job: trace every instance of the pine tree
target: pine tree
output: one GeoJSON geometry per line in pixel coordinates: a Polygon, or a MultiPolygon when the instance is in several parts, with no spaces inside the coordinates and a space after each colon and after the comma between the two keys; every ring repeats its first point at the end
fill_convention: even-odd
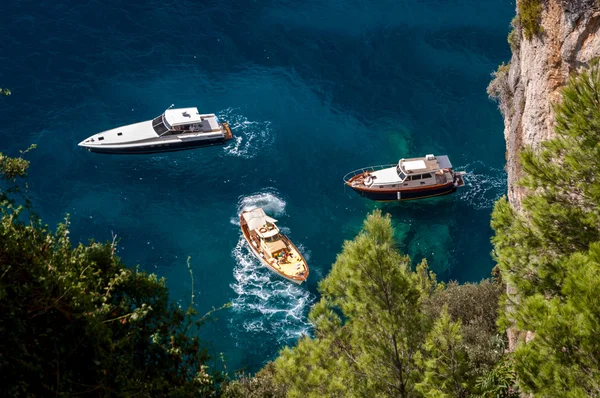
{"type": "Polygon", "coordinates": [[[390,217],[381,215],[380,211],[376,211],[368,217],[360,234],[352,241],[345,242],[343,249],[327,278],[322,281],[319,287],[323,297],[311,312],[310,317],[315,326],[315,339],[304,338],[294,349],[285,349],[275,363],[279,381],[289,385],[288,396],[387,396],[410,397],[418,395],[414,387],[419,378],[416,361],[417,354],[421,348],[428,326],[428,320],[420,310],[420,302],[423,295],[423,280],[410,270],[410,260],[398,252],[394,240],[390,217]]]}
{"type": "Polygon", "coordinates": [[[423,381],[417,385],[417,389],[426,397],[446,398],[457,397],[466,397],[472,382],[469,377],[466,350],[463,344],[460,322],[452,322],[446,305],[444,307],[440,316],[436,321],[428,335],[424,347],[426,358],[423,362],[424,372],[423,381]]]}
{"type": "Polygon", "coordinates": [[[505,199],[498,201],[494,209],[492,223],[495,233],[493,240],[495,254],[504,279],[515,289],[516,294],[508,298],[511,304],[504,313],[505,326],[514,322],[519,329],[535,332],[532,342],[519,344],[514,356],[514,364],[520,384],[524,390],[538,396],[600,396],[599,351],[600,314],[598,303],[600,280],[599,245],[600,237],[600,67],[595,61],[590,68],[571,78],[562,93],[563,99],[555,108],[557,137],[544,143],[539,151],[528,148],[522,153],[521,162],[525,176],[520,183],[529,189],[521,212],[515,211],[505,199]]]}

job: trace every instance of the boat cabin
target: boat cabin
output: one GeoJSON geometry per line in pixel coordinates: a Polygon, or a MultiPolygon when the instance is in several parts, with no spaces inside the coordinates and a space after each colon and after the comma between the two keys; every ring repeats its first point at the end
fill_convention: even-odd
{"type": "Polygon", "coordinates": [[[168,109],[161,115],[152,120],[152,126],[154,130],[159,136],[175,134],[206,132],[221,132],[218,119],[215,114],[199,114],[197,107],[190,108],[168,109]]]}
{"type": "Polygon", "coordinates": [[[452,181],[451,164],[446,156],[442,156],[426,155],[426,157],[405,159],[401,159],[395,167],[384,168],[370,173],[364,180],[364,185],[368,187],[379,188],[410,188],[424,186],[429,186],[439,184],[444,184],[449,181],[452,181]]]}
{"type": "Polygon", "coordinates": [[[277,220],[267,216],[261,208],[258,208],[243,214],[243,218],[246,223],[251,234],[255,234],[262,250],[268,256],[275,258],[285,254],[287,247],[280,234],[280,230],[275,224],[277,220]]]}
{"type": "Polygon", "coordinates": [[[256,234],[259,236],[262,248],[266,253],[271,255],[271,257],[277,257],[280,252],[285,250],[286,246],[281,237],[279,233],[279,230],[275,224],[267,221],[263,226],[255,230],[256,234]]]}

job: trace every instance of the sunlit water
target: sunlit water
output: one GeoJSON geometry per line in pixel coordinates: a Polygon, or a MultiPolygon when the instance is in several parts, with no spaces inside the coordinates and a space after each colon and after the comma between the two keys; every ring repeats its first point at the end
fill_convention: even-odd
{"type": "Polygon", "coordinates": [[[232,308],[217,313],[217,320],[205,327],[202,337],[212,343],[212,353],[224,352],[229,370],[243,368],[254,370],[274,356],[281,347],[310,332],[307,313],[318,298],[317,283],[327,275],[344,240],[354,237],[367,213],[377,207],[392,215],[401,247],[417,262],[426,257],[439,278],[473,282],[487,276],[492,268],[489,217],[494,201],[505,192],[503,125],[495,104],[487,99],[485,89],[493,70],[510,56],[506,36],[515,5],[510,2],[464,0],[288,1],[280,0],[187,2],[170,0],[143,2],[90,1],[81,3],[59,0],[52,2],[5,2],[1,4],[0,87],[10,87],[14,95],[0,100],[4,152],[13,154],[35,142],[39,147],[31,154],[30,193],[43,220],[53,226],[69,212],[73,240],[110,240],[116,233],[121,257],[127,262],[166,277],[174,299],[187,306],[193,287],[185,261],[189,255],[194,273],[195,301],[201,313],[230,302],[232,308]],[[75,144],[95,132],[155,117],[172,104],[177,107],[196,106],[229,122],[235,137],[224,146],[175,153],[135,156],[96,155],[79,149],[75,144]],[[456,169],[466,171],[467,186],[453,196],[396,204],[373,204],[343,186],[341,178],[346,172],[368,165],[393,163],[400,158],[427,154],[448,154],[456,169]],[[311,273],[307,284],[298,287],[269,272],[251,255],[237,224],[239,211],[261,205],[307,257],[311,273]]]}

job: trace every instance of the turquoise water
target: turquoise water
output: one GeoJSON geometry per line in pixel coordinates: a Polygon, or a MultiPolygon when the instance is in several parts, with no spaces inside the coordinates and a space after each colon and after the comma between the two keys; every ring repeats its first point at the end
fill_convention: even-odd
{"type": "Polygon", "coordinates": [[[496,0],[363,1],[277,0],[191,2],[187,1],[73,2],[58,0],[49,4],[23,1],[1,4],[0,87],[10,87],[14,95],[0,100],[4,152],[12,154],[36,142],[29,179],[30,193],[43,220],[53,226],[69,212],[73,240],[111,240],[114,233],[119,237],[119,255],[127,262],[166,277],[174,299],[187,306],[193,289],[185,260],[190,255],[195,278],[194,291],[200,313],[231,301],[232,309],[218,313],[218,320],[206,327],[202,336],[227,358],[229,369],[255,369],[275,355],[282,346],[311,331],[305,315],[318,297],[317,282],[327,275],[344,240],[354,237],[367,213],[377,207],[392,215],[402,247],[416,262],[426,256],[439,278],[473,282],[488,276],[492,267],[489,219],[493,201],[505,192],[503,124],[496,105],[487,99],[485,91],[492,70],[510,55],[506,38],[515,3],[496,0]],[[83,151],[75,144],[95,132],[155,117],[172,104],[178,107],[197,106],[201,112],[214,112],[231,124],[236,139],[225,146],[158,155],[124,156],[97,155],[83,151]],[[376,204],[361,198],[341,183],[345,172],[368,165],[393,163],[402,157],[421,156],[427,153],[448,154],[456,169],[466,171],[467,186],[453,196],[396,204],[376,204]],[[308,283],[298,288],[262,268],[244,244],[236,221],[239,211],[261,205],[307,257],[311,272],[308,283]]]}

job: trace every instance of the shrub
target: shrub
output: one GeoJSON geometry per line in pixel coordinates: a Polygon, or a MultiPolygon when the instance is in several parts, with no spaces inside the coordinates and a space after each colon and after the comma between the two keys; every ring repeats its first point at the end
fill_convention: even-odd
{"type": "Polygon", "coordinates": [[[525,37],[529,40],[543,31],[543,29],[540,23],[542,8],[542,0],[520,0],[517,2],[520,18],[521,26],[522,26],[525,37]]]}
{"type": "Polygon", "coordinates": [[[521,25],[520,20],[518,15],[513,18],[511,22],[511,30],[509,33],[507,40],[510,46],[512,52],[515,53],[518,51],[520,45],[521,25]]]}

